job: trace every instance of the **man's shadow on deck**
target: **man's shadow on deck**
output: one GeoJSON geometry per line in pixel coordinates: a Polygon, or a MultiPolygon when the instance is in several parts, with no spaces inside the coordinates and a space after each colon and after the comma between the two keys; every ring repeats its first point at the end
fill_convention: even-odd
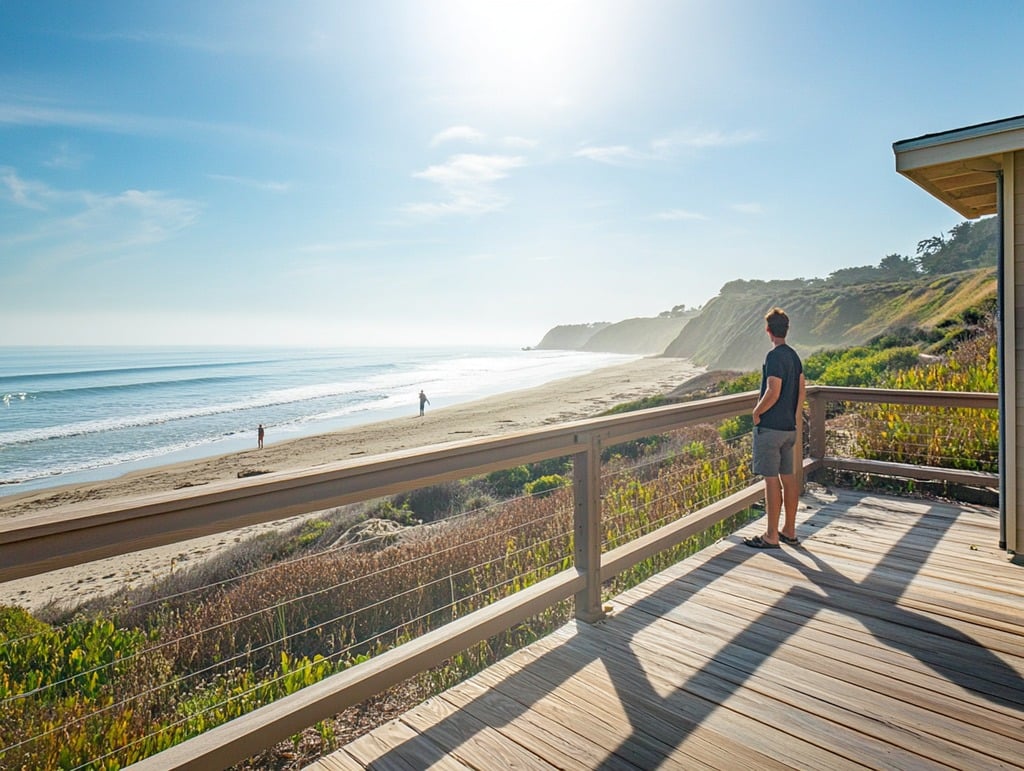
{"type": "MultiPolygon", "coordinates": [[[[807,549],[762,552],[796,564],[816,590],[803,586],[792,587],[714,652],[694,654],[708,660],[681,684],[658,679],[655,670],[648,673],[628,642],[621,645],[621,631],[610,636],[598,625],[579,624],[575,635],[552,651],[541,654],[514,673],[502,678],[502,691],[517,693],[524,701],[515,701],[488,690],[460,708],[494,716],[486,724],[497,727],[530,711],[530,699],[539,700],[593,663],[602,663],[613,683],[620,706],[627,714],[633,731],[594,768],[609,769],[631,764],[654,769],[728,699],[739,693],[755,674],[795,634],[823,610],[845,615],[890,647],[903,650],[947,680],[995,704],[1020,712],[1024,711],[1024,682],[1018,673],[972,637],[922,613],[899,607],[898,602],[917,572],[898,572],[908,562],[898,554],[913,540],[930,553],[956,519],[952,517],[929,517],[926,511],[860,582],[845,577],[807,549]],[[864,592],[875,597],[872,604],[862,602],[864,592]]],[[[701,567],[675,579],[615,615],[610,623],[632,627],[627,639],[634,640],[657,620],[669,615],[685,624],[687,602],[697,603],[695,596],[759,552],[737,544],[701,567]]],[[[383,755],[377,760],[384,766],[408,764],[411,757],[423,768],[443,758],[453,732],[465,731],[465,718],[447,717],[383,755]]],[[[817,531],[860,503],[829,502],[801,525],[817,531]]],[[[661,653],[668,663],[680,650],[661,653]]],[[[700,636],[700,629],[689,629],[695,642],[700,636]]]]}

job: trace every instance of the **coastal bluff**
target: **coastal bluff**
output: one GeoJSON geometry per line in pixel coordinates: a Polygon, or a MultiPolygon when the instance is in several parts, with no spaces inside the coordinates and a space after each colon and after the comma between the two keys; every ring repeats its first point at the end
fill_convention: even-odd
{"type": "Polygon", "coordinates": [[[904,327],[935,328],[962,313],[995,304],[996,280],[994,268],[979,268],[940,275],[893,281],[876,281],[852,285],[800,279],[785,281],[738,280],[728,283],[701,309],[662,313],[659,317],[630,319],[616,323],[604,322],[557,326],[551,329],[536,347],[542,349],[572,350],[684,358],[708,370],[752,371],[760,367],[765,352],[764,315],[773,305],[783,307],[793,321],[793,347],[804,356],[818,350],[862,345],[879,335],[904,327]]]}
{"type": "Polygon", "coordinates": [[[668,345],[675,340],[693,315],[689,313],[684,316],[662,316],[646,318],[633,318],[615,323],[601,322],[557,326],[548,331],[534,348],[542,350],[572,350],[592,352],[644,355],[658,355],[663,353],[668,345]]]}

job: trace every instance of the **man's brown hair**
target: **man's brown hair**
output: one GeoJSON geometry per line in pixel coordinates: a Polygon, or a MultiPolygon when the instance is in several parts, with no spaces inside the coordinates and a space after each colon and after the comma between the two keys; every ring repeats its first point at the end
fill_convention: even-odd
{"type": "Polygon", "coordinates": [[[774,307],[766,314],[765,318],[769,332],[774,336],[780,338],[785,339],[788,333],[790,321],[788,316],[780,307],[774,307]]]}

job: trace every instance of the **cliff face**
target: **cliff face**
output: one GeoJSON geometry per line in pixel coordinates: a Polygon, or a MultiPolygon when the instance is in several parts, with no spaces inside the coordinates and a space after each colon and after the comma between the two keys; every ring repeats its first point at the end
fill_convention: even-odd
{"type": "Polygon", "coordinates": [[[764,331],[764,315],[772,306],[782,307],[791,318],[790,344],[804,355],[818,349],[858,345],[887,330],[905,326],[930,327],[995,295],[995,272],[989,268],[945,275],[937,278],[845,286],[788,287],[773,291],[771,281],[765,284],[766,291],[744,290],[726,292],[712,299],[666,348],[663,355],[688,358],[706,368],[748,370],[759,368],[769,344],[764,331]]]}
{"type": "Polygon", "coordinates": [[[760,367],[769,345],[764,330],[764,315],[772,306],[781,306],[792,319],[790,342],[803,356],[821,348],[838,348],[862,344],[882,332],[906,326],[929,327],[996,296],[995,270],[984,268],[934,277],[850,285],[835,285],[824,282],[786,281],[732,281],[699,311],[687,311],[681,316],[630,319],[616,323],[603,322],[553,327],[536,348],[682,357],[707,368],[748,371],[760,367]]]}
{"type": "Polygon", "coordinates": [[[595,333],[611,325],[609,322],[598,322],[589,324],[564,325],[556,326],[547,332],[536,348],[548,350],[581,350],[595,333]]]}
{"type": "Polygon", "coordinates": [[[645,355],[662,353],[671,342],[676,339],[690,318],[658,318],[638,318],[630,319],[610,325],[595,333],[586,343],[583,350],[595,352],[607,352],[645,355]]]}
{"type": "Polygon", "coordinates": [[[615,323],[558,326],[549,331],[536,347],[540,349],[577,350],[581,351],[648,355],[661,354],[670,343],[675,340],[688,321],[690,317],[656,317],[652,318],[634,318],[615,323]]]}

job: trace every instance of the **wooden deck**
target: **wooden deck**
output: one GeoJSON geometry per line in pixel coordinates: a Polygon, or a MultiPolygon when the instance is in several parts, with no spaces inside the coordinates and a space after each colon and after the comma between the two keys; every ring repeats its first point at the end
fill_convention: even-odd
{"type": "Polygon", "coordinates": [[[759,552],[741,545],[739,535],[761,532],[759,522],[616,598],[609,618],[595,625],[573,623],[319,761],[311,768],[322,771],[371,767],[377,769],[649,769],[1024,768],[1024,568],[1010,563],[998,547],[998,514],[993,509],[839,491],[806,495],[800,514],[801,547],[759,552]]]}

